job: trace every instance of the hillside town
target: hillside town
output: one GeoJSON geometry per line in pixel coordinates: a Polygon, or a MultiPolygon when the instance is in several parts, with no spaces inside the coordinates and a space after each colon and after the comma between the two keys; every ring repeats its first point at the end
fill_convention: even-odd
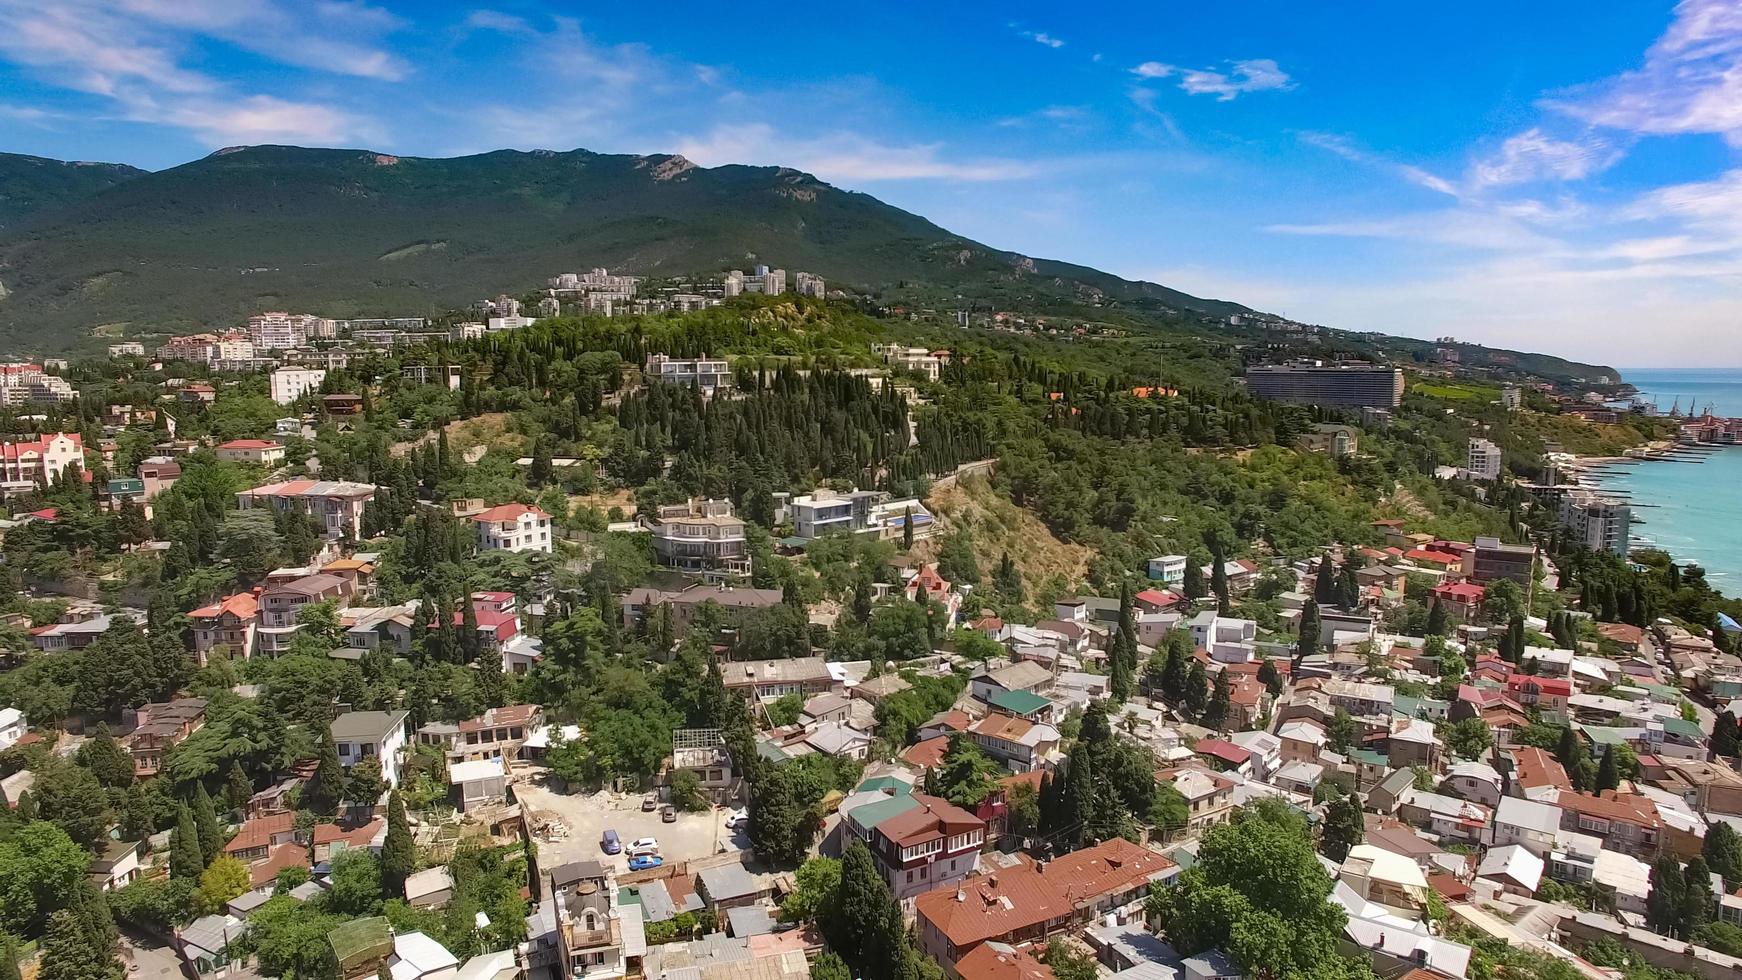
{"type": "MultiPolygon", "coordinates": [[[[1437,367],[1276,356],[1215,391],[1134,355],[1077,353],[1124,338],[1004,336],[843,311],[816,276],[764,268],[660,287],[601,269],[555,276],[535,298],[496,297],[439,331],[423,320],[346,321],[264,312],[231,330],[112,345],[108,359],[0,366],[6,601],[0,697],[0,922],[14,964],[94,958],[88,976],[287,977],[329,980],[604,980],[616,977],[1016,980],[1734,976],[1742,969],[1742,672],[1733,607],[1694,566],[1631,547],[1626,508],[1577,482],[1577,452],[1494,424],[1593,426],[1556,402],[1564,386],[1507,378],[1460,416],[1424,386],[1494,381],[1437,367]],[[110,918],[122,928],[115,959],[86,930],[110,918]]],[[[1319,329],[1293,323],[1293,343],[1323,344],[1319,329]]]]}

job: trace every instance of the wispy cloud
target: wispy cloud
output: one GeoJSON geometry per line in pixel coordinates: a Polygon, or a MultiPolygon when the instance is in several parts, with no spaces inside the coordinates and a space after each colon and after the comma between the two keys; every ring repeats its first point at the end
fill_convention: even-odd
{"type": "Polygon", "coordinates": [[[1301,142],[1320,148],[1352,162],[1389,171],[1412,184],[1454,197],[1459,196],[1460,191],[1452,182],[1419,167],[1388,160],[1361,147],[1348,137],[1336,134],[1313,131],[1300,131],[1295,134],[1301,142]]]}
{"type": "Polygon", "coordinates": [[[1577,181],[1607,169],[1622,159],[1623,151],[1606,139],[1595,137],[1562,140],[1550,137],[1538,126],[1506,139],[1496,153],[1473,162],[1467,180],[1477,190],[1543,181],[1577,181]]]}
{"type": "Polygon", "coordinates": [[[1062,39],[1043,31],[1038,31],[1027,29],[1016,23],[1011,23],[1009,27],[1020,36],[1049,48],[1058,49],[1066,46],[1066,42],[1062,39]]]}
{"type": "Polygon", "coordinates": [[[1666,135],[1694,133],[1721,134],[1735,145],[1742,145],[1742,5],[1732,0],[1683,0],[1675,9],[1675,18],[1667,30],[1647,51],[1641,67],[1597,83],[1556,94],[1543,102],[1550,108],[1593,125],[1641,134],[1666,135]]]}
{"type": "Polygon", "coordinates": [[[1273,60],[1265,58],[1234,61],[1227,70],[1189,69],[1157,61],[1146,61],[1131,69],[1131,73],[1141,79],[1162,79],[1178,77],[1180,89],[1192,95],[1214,95],[1217,101],[1231,101],[1243,94],[1265,91],[1287,90],[1294,87],[1293,79],[1273,60]]]}
{"type": "Polygon", "coordinates": [[[0,0],[0,57],[33,71],[44,83],[105,99],[115,118],[182,128],[210,146],[264,140],[337,142],[379,131],[355,112],[304,100],[234,90],[229,83],[185,64],[196,60],[188,52],[198,37],[211,37],[269,56],[276,62],[333,73],[381,79],[402,77],[406,69],[396,56],[358,43],[314,34],[321,29],[360,31],[392,28],[392,16],[364,4],[323,2],[290,9],[267,0],[123,0],[111,3],[77,0],[43,4],[25,0],[0,0]]]}

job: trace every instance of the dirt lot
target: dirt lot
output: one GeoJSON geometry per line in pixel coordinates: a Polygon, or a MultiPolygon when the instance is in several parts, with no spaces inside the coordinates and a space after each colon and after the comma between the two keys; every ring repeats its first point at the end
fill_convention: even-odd
{"type": "Polygon", "coordinates": [[[624,844],[642,837],[656,837],[667,864],[680,862],[701,863],[723,851],[736,855],[748,845],[741,831],[728,830],[724,824],[731,810],[718,809],[695,813],[679,812],[676,823],[662,823],[659,810],[644,812],[641,808],[642,796],[602,792],[591,794],[562,794],[536,783],[522,783],[515,786],[516,795],[535,826],[555,820],[567,830],[565,836],[539,839],[540,863],[546,867],[579,860],[599,860],[613,863],[619,872],[627,872],[628,854],[606,855],[599,844],[605,829],[615,830],[624,844]]]}

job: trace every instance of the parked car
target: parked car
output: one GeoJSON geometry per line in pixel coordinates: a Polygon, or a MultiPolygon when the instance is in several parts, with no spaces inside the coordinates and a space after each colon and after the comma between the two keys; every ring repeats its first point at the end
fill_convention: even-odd
{"type": "Polygon", "coordinates": [[[628,869],[632,872],[659,867],[663,864],[663,858],[658,855],[639,855],[631,858],[628,864],[628,869]]]}
{"type": "Polygon", "coordinates": [[[601,845],[604,853],[614,855],[620,853],[622,849],[620,838],[615,830],[608,829],[602,834],[601,845]]]}
{"type": "Polygon", "coordinates": [[[739,829],[748,825],[748,819],[747,810],[739,809],[728,816],[725,822],[725,826],[730,829],[739,829]]]}
{"type": "Polygon", "coordinates": [[[675,806],[668,804],[661,809],[661,816],[662,822],[669,823],[677,822],[677,812],[675,806]]]}
{"type": "Polygon", "coordinates": [[[631,856],[658,855],[661,849],[658,840],[652,837],[644,837],[631,842],[628,846],[628,851],[631,856]]]}
{"type": "Polygon", "coordinates": [[[643,812],[650,812],[659,808],[659,801],[657,795],[651,794],[644,797],[642,804],[642,808],[643,812]]]}

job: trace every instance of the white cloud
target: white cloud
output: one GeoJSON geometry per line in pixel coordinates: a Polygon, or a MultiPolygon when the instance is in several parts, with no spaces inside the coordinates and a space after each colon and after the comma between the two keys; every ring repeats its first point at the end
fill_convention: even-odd
{"type": "Polygon", "coordinates": [[[1313,131],[1300,131],[1295,134],[1301,142],[1323,149],[1351,162],[1391,171],[1408,182],[1453,197],[1459,196],[1460,191],[1452,182],[1417,166],[1395,163],[1360,147],[1348,137],[1336,134],[1313,131]]]}
{"type": "Polygon", "coordinates": [[[1179,88],[1191,95],[1214,95],[1218,101],[1230,101],[1242,94],[1265,91],[1290,89],[1294,87],[1291,77],[1272,59],[1249,59],[1232,62],[1229,70],[1187,69],[1157,61],[1145,61],[1129,71],[1140,79],[1180,78],[1179,88]]]}
{"type": "Polygon", "coordinates": [[[703,167],[735,163],[786,166],[804,170],[832,183],[849,184],[907,180],[1004,181],[1034,176],[1040,169],[1031,163],[996,158],[952,159],[945,156],[941,144],[886,144],[852,132],[837,132],[799,138],[780,133],[768,124],[754,124],[717,127],[703,137],[680,140],[675,151],[703,167]]]}
{"type": "Polygon", "coordinates": [[[1067,45],[1064,40],[1045,32],[1025,29],[1018,24],[1013,23],[1008,26],[1020,36],[1052,49],[1058,49],[1067,45]]]}
{"type": "Polygon", "coordinates": [[[135,120],[166,123],[187,129],[197,134],[210,146],[270,143],[333,145],[356,139],[367,139],[374,133],[372,125],[344,111],[323,105],[285,100],[265,95],[255,95],[231,102],[198,100],[181,103],[170,108],[140,107],[129,116],[135,120]]]}
{"type": "Polygon", "coordinates": [[[1623,153],[1607,140],[1597,137],[1568,140],[1553,139],[1538,126],[1507,139],[1495,153],[1472,164],[1467,177],[1468,183],[1477,190],[1543,181],[1576,181],[1605,170],[1620,160],[1623,153]]]}
{"type": "Polygon", "coordinates": [[[1594,125],[1641,134],[1666,135],[1691,133],[1722,134],[1734,144],[1742,144],[1742,5],[1732,0],[1683,0],[1675,9],[1675,17],[1668,29],[1647,51],[1641,67],[1595,84],[1570,90],[1544,101],[1548,107],[1594,125]]]}

